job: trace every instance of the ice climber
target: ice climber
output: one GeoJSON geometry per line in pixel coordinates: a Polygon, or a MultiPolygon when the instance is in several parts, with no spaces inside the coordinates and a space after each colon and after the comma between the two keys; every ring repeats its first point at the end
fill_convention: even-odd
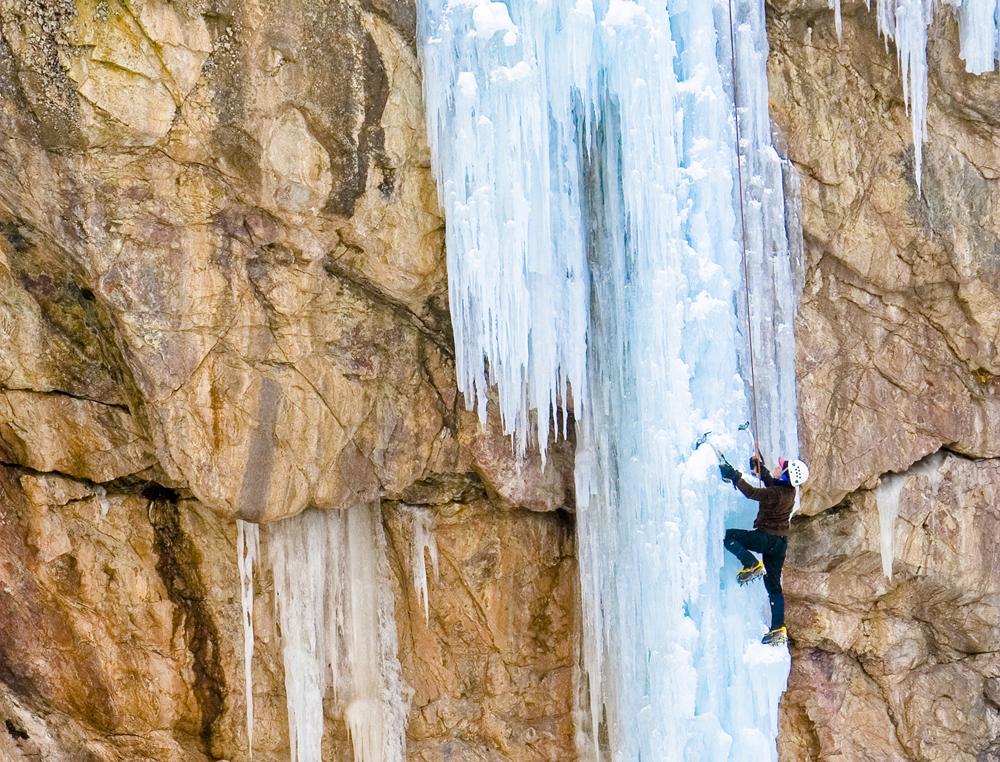
{"type": "Polygon", "coordinates": [[[784,622],[784,599],[781,586],[781,573],[786,553],[789,522],[795,505],[798,488],[808,477],[808,467],[800,460],[779,459],[775,477],[770,473],[756,454],[750,459],[751,470],[761,478],[764,487],[755,487],[743,480],[743,475],[726,461],[719,465],[723,480],[730,482],[745,496],[760,503],[753,530],[726,529],[724,547],[739,559],[744,566],[737,574],[738,583],[745,585],[762,576],[769,599],[771,615],[771,629],[762,639],[763,644],[778,645],[787,642],[787,632],[784,622]],[[758,560],[751,551],[762,554],[762,560],[758,560]]]}

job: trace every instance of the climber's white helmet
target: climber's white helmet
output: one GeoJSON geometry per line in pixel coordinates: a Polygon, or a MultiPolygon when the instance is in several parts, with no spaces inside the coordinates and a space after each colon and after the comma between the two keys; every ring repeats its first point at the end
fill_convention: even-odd
{"type": "Polygon", "coordinates": [[[806,482],[809,477],[809,469],[805,462],[796,459],[787,462],[787,471],[789,483],[796,488],[806,482]]]}

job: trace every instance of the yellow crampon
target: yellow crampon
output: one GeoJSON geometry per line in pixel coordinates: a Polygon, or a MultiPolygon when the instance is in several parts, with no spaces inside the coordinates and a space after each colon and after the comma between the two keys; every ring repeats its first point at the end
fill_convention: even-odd
{"type": "Polygon", "coordinates": [[[786,644],[788,639],[786,626],[782,626],[771,630],[762,638],[761,642],[766,645],[781,645],[786,644]]]}
{"type": "Polygon", "coordinates": [[[765,568],[763,562],[758,561],[754,566],[741,569],[737,574],[737,580],[740,585],[745,585],[765,575],[765,568]]]}

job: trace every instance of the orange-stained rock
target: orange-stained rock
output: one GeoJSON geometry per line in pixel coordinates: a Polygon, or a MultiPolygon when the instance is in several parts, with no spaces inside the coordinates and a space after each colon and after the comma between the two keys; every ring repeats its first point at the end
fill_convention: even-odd
{"type": "Polygon", "coordinates": [[[408,728],[409,756],[413,760],[478,759],[556,760],[573,757],[573,677],[579,628],[573,526],[565,514],[502,510],[481,497],[465,503],[445,502],[417,508],[402,503],[385,506],[393,561],[399,565],[401,587],[397,592],[397,619],[404,676],[414,690],[408,728]],[[429,578],[430,619],[426,620],[412,583],[409,562],[413,538],[413,511],[424,511],[433,524],[439,558],[439,574],[429,578]]]}

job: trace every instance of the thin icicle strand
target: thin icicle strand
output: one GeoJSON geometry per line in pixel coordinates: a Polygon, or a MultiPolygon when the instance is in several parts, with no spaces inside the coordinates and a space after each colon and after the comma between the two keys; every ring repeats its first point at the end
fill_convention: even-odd
{"type": "Polygon", "coordinates": [[[241,615],[244,640],[244,677],[246,716],[246,728],[248,743],[248,758],[253,759],[253,741],[254,707],[252,670],[255,638],[253,617],[254,599],[254,570],[259,560],[259,525],[237,519],[237,563],[240,582],[242,617],[241,615]]]}
{"type": "Polygon", "coordinates": [[[839,41],[842,37],[842,19],[841,4],[840,0],[828,0],[828,7],[834,10],[835,24],[835,29],[839,41]]]}
{"type": "Polygon", "coordinates": [[[429,508],[415,506],[406,506],[403,510],[412,520],[411,577],[418,602],[422,605],[426,623],[429,619],[429,591],[426,558],[430,557],[434,578],[438,576],[438,555],[433,514],[429,508]]]}

